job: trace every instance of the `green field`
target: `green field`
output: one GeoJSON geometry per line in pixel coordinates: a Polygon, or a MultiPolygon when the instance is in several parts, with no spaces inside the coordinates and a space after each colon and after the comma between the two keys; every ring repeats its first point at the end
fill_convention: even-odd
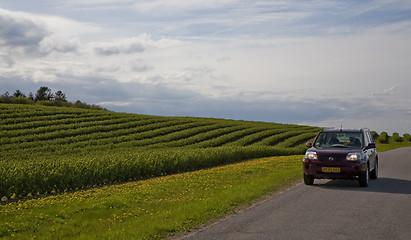
{"type": "Polygon", "coordinates": [[[0,199],[8,199],[53,192],[61,192],[104,184],[122,182],[196,170],[259,157],[300,154],[305,150],[305,142],[314,138],[320,128],[314,127],[272,123],[184,117],[163,117],[110,112],[108,111],[32,105],[0,104],[0,146],[0,199]]]}
{"type": "MultiPolygon", "coordinates": [[[[0,239],[160,239],[205,223],[211,219],[222,216],[253,200],[301,180],[301,155],[306,149],[303,143],[314,138],[320,128],[304,126],[216,119],[173,117],[161,117],[93,110],[26,105],[0,104],[0,130],[1,134],[0,167],[0,191],[2,198],[0,209],[0,239]]],[[[388,136],[385,132],[378,134],[373,132],[378,151],[407,146],[411,146],[409,134],[388,136]]]]}

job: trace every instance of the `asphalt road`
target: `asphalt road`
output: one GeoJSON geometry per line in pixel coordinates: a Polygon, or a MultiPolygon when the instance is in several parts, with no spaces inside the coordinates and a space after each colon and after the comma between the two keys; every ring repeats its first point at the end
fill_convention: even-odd
{"type": "Polygon", "coordinates": [[[379,179],[371,180],[368,188],[362,188],[358,186],[358,181],[352,180],[316,180],[313,186],[307,186],[301,183],[280,194],[266,200],[249,209],[245,210],[222,221],[185,236],[181,238],[186,240],[209,239],[239,240],[244,239],[370,239],[402,239],[407,240],[411,239],[411,148],[403,148],[379,153],[379,179]]]}

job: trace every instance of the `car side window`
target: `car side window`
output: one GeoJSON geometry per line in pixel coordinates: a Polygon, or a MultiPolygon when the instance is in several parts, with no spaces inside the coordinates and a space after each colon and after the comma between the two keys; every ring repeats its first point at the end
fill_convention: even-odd
{"type": "Polygon", "coordinates": [[[364,139],[364,146],[368,146],[369,143],[369,139],[368,132],[366,131],[363,132],[364,136],[363,135],[364,139]]]}
{"type": "Polygon", "coordinates": [[[373,138],[370,132],[368,131],[363,132],[365,133],[366,138],[366,142],[365,146],[368,146],[370,142],[371,143],[374,143],[373,138]]]}
{"type": "Polygon", "coordinates": [[[368,134],[370,139],[370,143],[374,143],[374,140],[372,135],[368,130],[368,134]]]}

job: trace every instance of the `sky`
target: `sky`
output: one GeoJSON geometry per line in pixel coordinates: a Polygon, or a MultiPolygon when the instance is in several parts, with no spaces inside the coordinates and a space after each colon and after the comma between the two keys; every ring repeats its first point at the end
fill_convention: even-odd
{"type": "Polygon", "coordinates": [[[164,116],[187,116],[259,121],[327,127],[361,128],[366,127],[378,132],[411,133],[411,0],[344,1],[318,0],[257,1],[239,0],[69,0],[0,0],[0,94],[19,90],[26,94],[37,91],[41,86],[47,86],[54,92],[61,90],[71,102],[78,100],[91,104],[97,104],[113,111],[164,116]]]}

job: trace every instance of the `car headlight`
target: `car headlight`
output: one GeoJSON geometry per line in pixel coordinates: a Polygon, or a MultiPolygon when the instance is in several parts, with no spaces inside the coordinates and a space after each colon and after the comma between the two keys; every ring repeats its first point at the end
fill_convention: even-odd
{"type": "Polygon", "coordinates": [[[316,152],[307,151],[305,154],[304,158],[310,160],[316,160],[318,159],[317,154],[316,152]]]}
{"type": "Polygon", "coordinates": [[[348,161],[354,161],[363,160],[364,158],[364,154],[361,152],[354,152],[352,153],[348,153],[346,159],[348,161]]]}

